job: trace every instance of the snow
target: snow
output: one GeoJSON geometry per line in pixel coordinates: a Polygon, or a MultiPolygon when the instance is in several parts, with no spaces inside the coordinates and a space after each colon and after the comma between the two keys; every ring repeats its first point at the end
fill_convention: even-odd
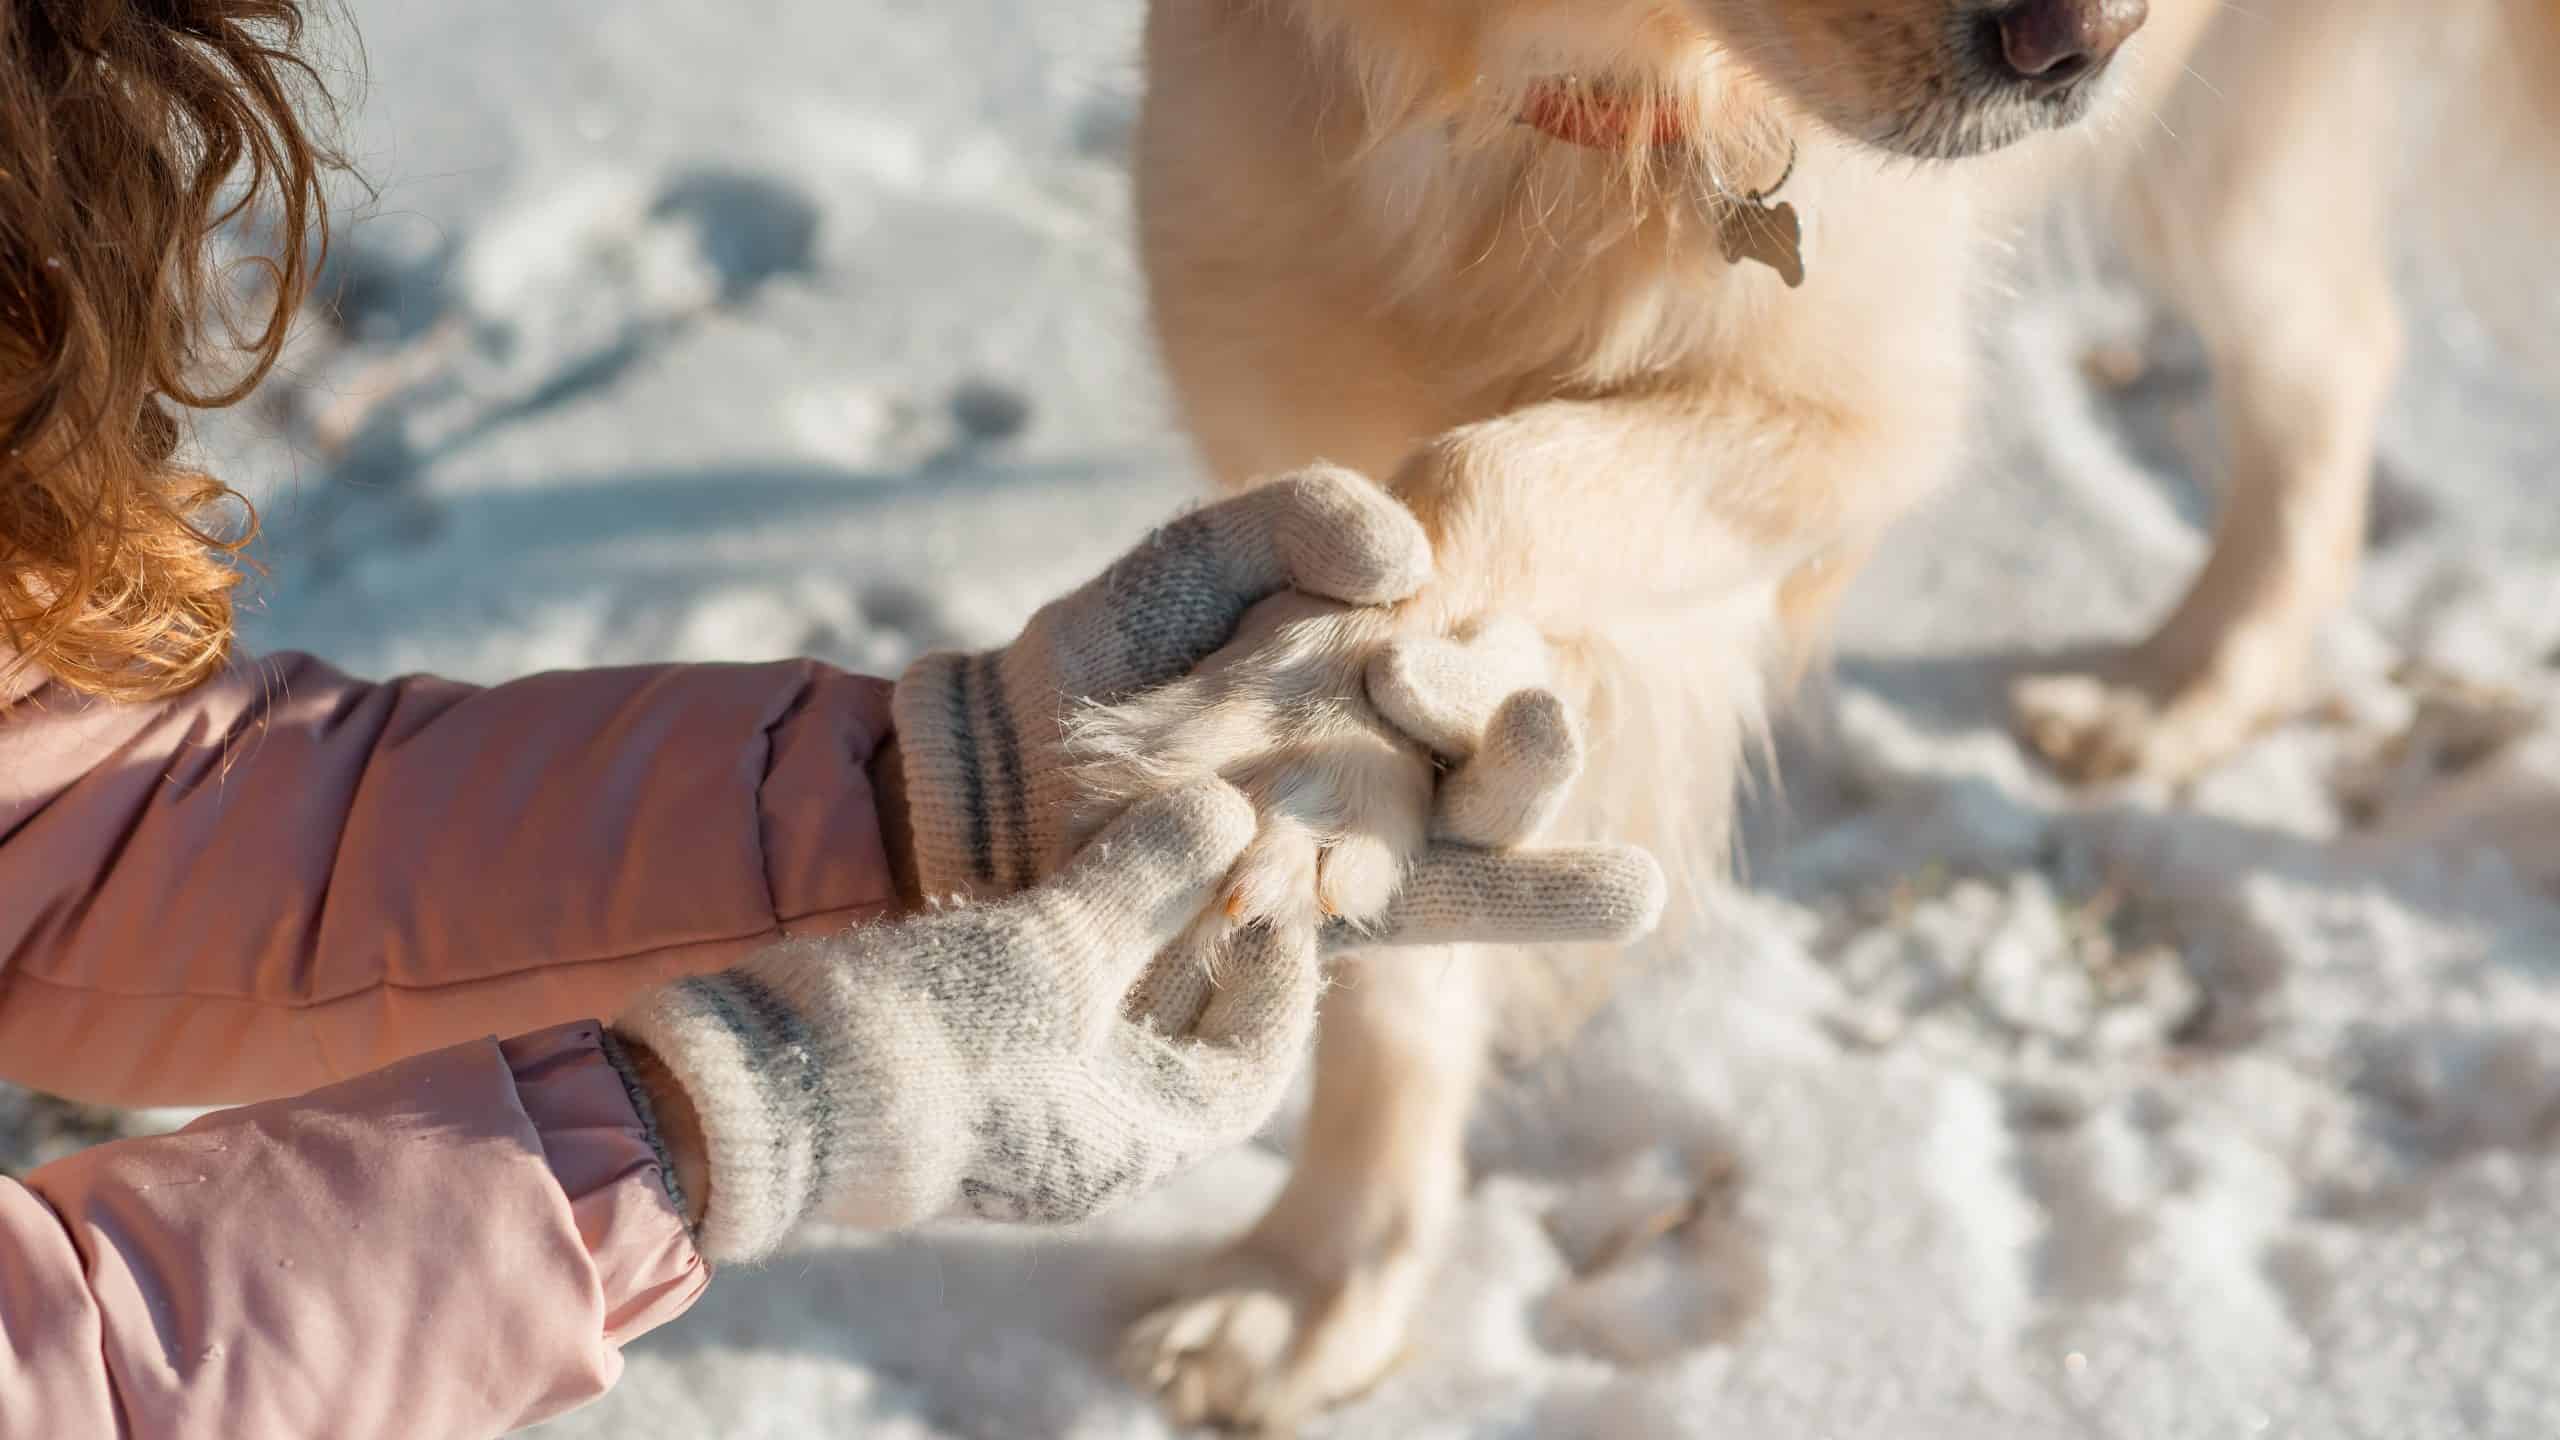
{"type": "MultiPolygon", "coordinates": [[[[1506,1079],[1474,1124],[1472,1198],[1406,1365],[1315,1429],[1336,1437],[2513,1437],[2560,1435],[2560,737],[2539,720],[2560,691],[2560,511],[2546,499],[2560,428],[2431,295],[2413,299],[2419,355],[2391,413],[2374,571],[2327,647],[2336,702],[2224,766],[2191,796],[2072,796],[2040,773],[2001,728],[2001,682],[2030,659],[2137,633],[2201,554],[2211,425],[2201,373],[2172,334],[2142,381],[2111,395],[2084,384],[2080,353],[2141,319],[2105,278],[2024,279],[1989,338],[2001,371],[1968,481],[1911,524],[1852,601],[1838,668],[1783,743],[1784,796],[1751,816],[1749,878],[1702,940],[1648,961],[1572,1048],[1506,1079]]],[[[379,191],[341,238],[345,325],[315,324],[282,379],[205,441],[268,504],[271,566],[253,643],[314,649],[360,672],[425,668],[488,681],[548,666],[808,655],[882,672],[929,645],[994,641],[1197,489],[1150,366],[1127,224],[1136,0],[898,0],[594,7],[557,0],[359,1],[370,66],[356,148],[379,191]]],[[[818,1235],[768,1270],[724,1276],[689,1318],[633,1345],[621,1387],[546,1436],[1148,1437],[1167,1429],[1104,1365],[1116,1332],[1277,1189],[1286,1138],[1230,1155],[1085,1234],[818,1235]]],[[[0,1128],[97,1128],[0,1096],[0,1128]]]]}

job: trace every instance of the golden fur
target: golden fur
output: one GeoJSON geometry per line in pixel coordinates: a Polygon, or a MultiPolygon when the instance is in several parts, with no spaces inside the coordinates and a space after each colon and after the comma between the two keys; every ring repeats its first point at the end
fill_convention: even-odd
{"type": "MultiPolygon", "coordinates": [[[[1693,876],[1713,874],[1748,742],[1857,565],[1955,464],[1970,398],[1972,318],[1998,297],[2000,254],[2059,186],[2103,216],[2202,332],[2225,391],[2231,488],[2213,560],[2176,616],[2109,675],[2048,677],[2020,687],[2020,722],[2056,763],[2079,775],[2190,773],[2292,703],[2311,629],[2342,600],[2355,568],[2377,412],[2399,353],[2384,234],[2396,116],[2382,98],[2451,10],[2493,25],[2530,82],[2507,87],[2501,144],[2552,144],[2560,26],[2493,1],[2153,0],[2147,24],[2097,87],[2042,108],[1981,91],[1956,59],[1991,7],[1980,0],[1154,0],[1138,173],[1142,244],[1161,344],[1188,424],[1213,472],[1237,486],[1323,458],[1387,480],[1433,530],[1440,575],[1396,624],[1444,628],[1497,612],[1537,623],[1588,726],[1594,763],[1565,831],[1655,844],[1693,876]],[[1684,146],[1597,154],[1513,123],[1534,87],[1555,76],[1602,77],[1642,118],[1670,109],[1687,120],[1684,146]],[[1783,198],[1806,218],[1808,280],[1800,290],[1717,249],[1725,212],[1787,170],[1783,198]]],[[[1502,1010],[1557,1013],[1559,991],[1485,957],[1360,962],[1328,1005],[1313,1110],[1288,1189],[1204,1286],[1133,1330],[1124,1360],[1184,1418],[1280,1425],[1369,1385],[1394,1360],[1459,1198],[1463,1122],[1502,1010]]],[[[1161,713],[1124,731],[1141,752],[1185,718],[1161,713]]]]}

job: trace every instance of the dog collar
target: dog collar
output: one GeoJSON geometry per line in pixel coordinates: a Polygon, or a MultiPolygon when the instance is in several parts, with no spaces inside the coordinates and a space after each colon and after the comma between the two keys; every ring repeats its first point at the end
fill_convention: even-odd
{"type": "MultiPolygon", "coordinates": [[[[1805,278],[1802,221],[1792,204],[1772,200],[1793,176],[1797,155],[1791,144],[1787,167],[1776,182],[1760,190],[1739,195],[1718,185],[1717,223],[1721,248],[1728,265],[1749,261],[1768,266],[1790,289],[1801,286],[1805,278]]],[[[1596,150],[1623,151],[1634,146],[1642,114],[1624,95],[1569,75],[1538,82],[1524,102],[1518,121],[1559,142],[1596,150]]],[[[1646,147],[1658,151],[1683,147],[1689,134],[1684,115],[1673,106],[1654,109],[1646,147]]]]}
{"type": "MultiPolygon", "coordinates": [[[[1556,140],[1586,148],[1605,150],[1629,149],[1640,121],[1639,109],[1621,93],[1585,82],[1576,76],[1560,76],[1538,82],[1525,99],[1519,121],[1556,140]]],[[[1651,115],[1651,132],[1645,143],[1653,149],[1675,148],[1686,142],[1688,131],[1684,116],[1674,107],[1659,107],[1651,115]]]]}

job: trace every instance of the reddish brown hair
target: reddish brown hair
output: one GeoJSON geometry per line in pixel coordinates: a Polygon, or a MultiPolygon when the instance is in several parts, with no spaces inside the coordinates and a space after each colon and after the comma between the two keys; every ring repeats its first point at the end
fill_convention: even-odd
{"type": "Polygon", "coordinates": [[[311,122],[328,111],[327,88],[303,51],[305,18],[300,0],[10,0],[0,12],[0,679],[29,664],[86,693],[135,698],[184,688],[218,669],[230,646],[239,552],[255,527],[247,502],[218,480],[177,463],[181,412],[235,403],[276,364],[326,232],[322,182],[338,160],[311,122]],[[216,247],[242,220],[256,221],[267,253],[234,265],[219,264],[216,247]]]}

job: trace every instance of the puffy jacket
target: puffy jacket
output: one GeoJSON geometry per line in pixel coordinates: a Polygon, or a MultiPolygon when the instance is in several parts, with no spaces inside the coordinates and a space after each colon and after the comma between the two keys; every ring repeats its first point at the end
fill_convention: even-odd
{"type": "Polygon", "coordinates": [[[784,933],[840,928],[896,904],[867,767],[888,733],[887,685],[808,663],[640,668],[543,675],[487,689],[424,678],[361,683],[304,656],[241,662],[215,683],[155,705],[106,705],[42,686],[0,700],[0,1080],[108,1104],[236,1105],[175,1134],[99,1147],[0,1186],[0,1437],[481,1437],[529,1424],[600,1395],[619,1373],[619,1344],[684,1311],[707,1283],[597,1022],[643,986],[727,964],[784,933]]]}

